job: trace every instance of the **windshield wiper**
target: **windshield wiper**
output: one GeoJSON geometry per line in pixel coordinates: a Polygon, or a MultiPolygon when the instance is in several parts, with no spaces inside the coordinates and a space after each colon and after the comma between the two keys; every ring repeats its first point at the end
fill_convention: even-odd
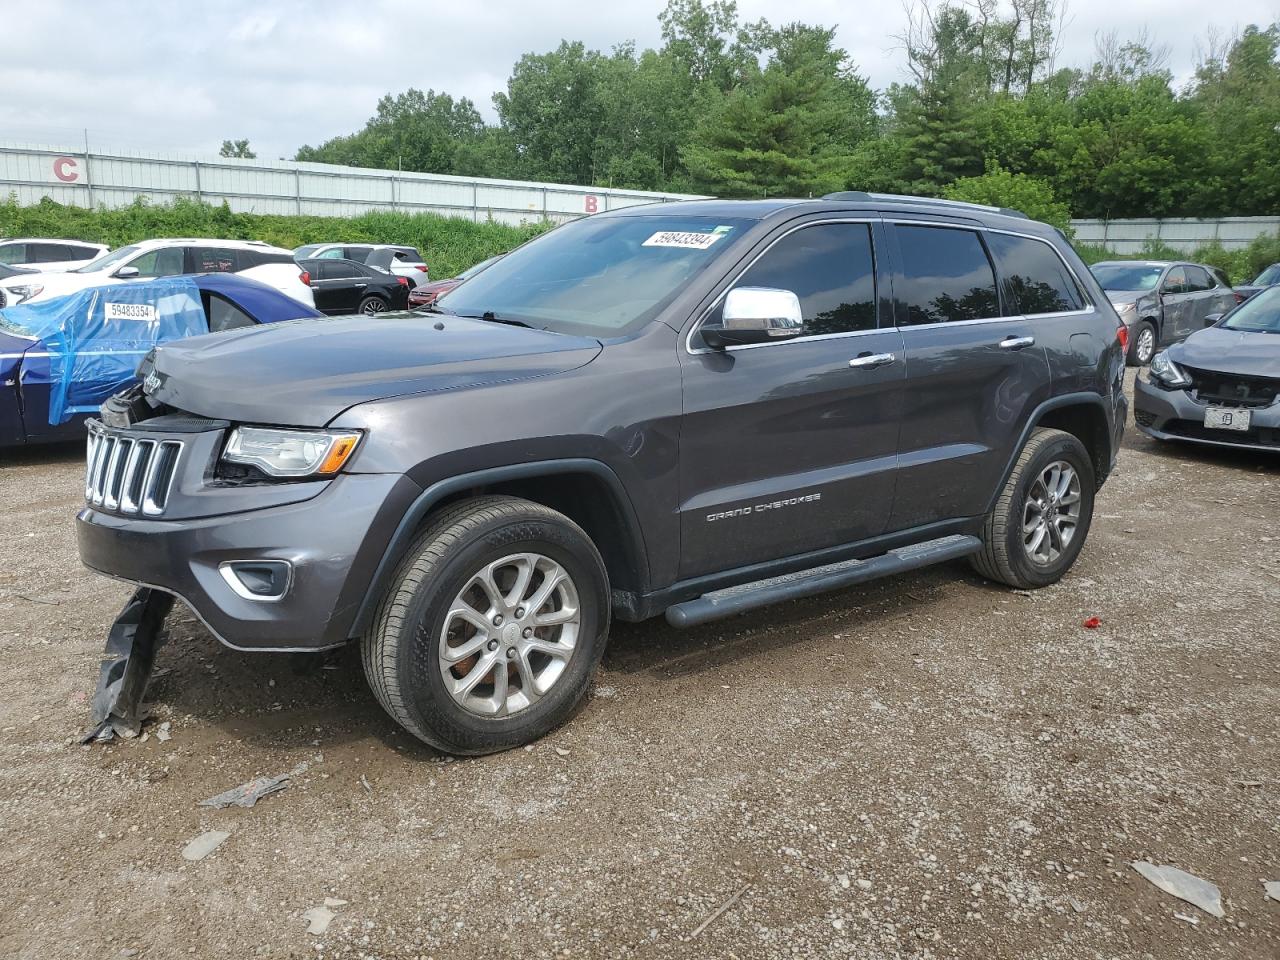
{"type": "Polygon", "coordinates": [[[458,315],[468,319],[473,319],[526,328],[535,329],[532,325],[524,321],[512,318],[498,316],[492,311],[486,311],[479,315],[458,315]]]}

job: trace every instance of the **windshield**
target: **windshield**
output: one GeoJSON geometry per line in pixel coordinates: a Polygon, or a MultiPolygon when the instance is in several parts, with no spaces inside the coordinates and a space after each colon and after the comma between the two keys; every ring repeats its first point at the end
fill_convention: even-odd
{"type": "Polygon", "coordinates": [[[749,220],[659,215],[583,218],[558,228],[512,252],[460,285],[441,301],[441,308],[451,314],[520,322],[551,331],[609,338],[633,332],[655,318],[686,284],[731,245],[731,239],[743,232],[749,220]]]}
{"type": "Polygon", "coordinates": [[[130,245],[118,249],[86,264],[70,272],[81,273],[89,273],[98,272],[109,268],[117,264],[122,260],[127,259],[140,252],[141,248],[134,245],[130,245]]]}
{"type": "Polygon", "coordinates": [[[1152,290],[1156,288],[1164,268],[1158,265],[1140,264],[1111,264],[1095,264],[1091,269],[1102,288],[1107,291],[1152,290]]]}
{"type": "Polygon", "coordinates": [[[455,279],[460,280],[465,280],[471,278],[502,258],[503,254],[486,259],[459,273],[455,279]]]}
{"type": "Polygon", "coordinates": [[[1259,286],[1267,286],[1280,284],[1280,263],[1269,265],[1254,281],[1252,285],[1259,286]]]}
{"type": "Polygon", "coordinates": [[[1234,331],[1280,334],[1280,286],[1272,286],[1247,300],[1228,315],[1220,326],[1234,331]]]}

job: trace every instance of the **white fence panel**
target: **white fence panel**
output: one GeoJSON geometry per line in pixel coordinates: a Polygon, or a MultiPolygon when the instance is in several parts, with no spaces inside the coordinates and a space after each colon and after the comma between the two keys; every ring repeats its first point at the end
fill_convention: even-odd
{"type": "Polygon", "coordinates": [[[1280,232],[1280,217],[1236,217],[1213,220],[1177,219],[1073,220],[1071,224],[1074,230],[1076,242],[1101,245],[1116,254],[1138,254],[1148,240],[1157,240],[1181,252],[1189,253],[1202,244],[1218,241],[1227,249],[1241,249],[1259,236],[1273,236],[1280,232]]]}
{"type": "Polygon", "coordinates": [[[372,210],[423,212],[516,224],[546,219],[561,222],[594,212],[690,196],[570,185],[459,177],[292,162],[164,155],[0,143],[0,196],[12,193],[25,206],[47,197],[63,204],[113,208],[128,205],[140,196],[156,204],[184,197],[222,203],[239,212],[336,216],[352,216],[372,210]]]}

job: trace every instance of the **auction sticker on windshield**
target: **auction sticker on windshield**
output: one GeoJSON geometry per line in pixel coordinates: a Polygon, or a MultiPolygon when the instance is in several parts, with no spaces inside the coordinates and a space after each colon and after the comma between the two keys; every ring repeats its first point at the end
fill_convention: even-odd
{"type": "Polygon", "coordinates": [[[725,235],[724,233],[709,233],[666,231],[661,231],[655,233],[643,242],[642,246],[649,247],[661,247],[706,250],[725,235]]]}
{"type": "Polygon", "coordinates": [[[104,305],[104,315],[106,320],[136,320],[154,322],[158,320],[158,310],[153,304],[112,303],[107,301],[104,305]]]}

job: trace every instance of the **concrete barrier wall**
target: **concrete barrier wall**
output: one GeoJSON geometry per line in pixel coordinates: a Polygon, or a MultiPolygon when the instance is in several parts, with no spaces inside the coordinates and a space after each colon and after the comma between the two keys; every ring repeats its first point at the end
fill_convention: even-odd
{"type": "Polygon", "coordinates": [[[236,212],[337,216],[352,216],[372,210],[423,212],[516,224],[547,219],[558,223],[595,212],[690,196],[686,195],[506,180],[472,178],[294,162],[181,156],[0,143],[0,196],[15,194],[21,205],[37,204],[45,196],[63,204],[94,208],[127,206],[140,196],[159,204],[182,196],[217,204],[225,202],[236,212]]]}

